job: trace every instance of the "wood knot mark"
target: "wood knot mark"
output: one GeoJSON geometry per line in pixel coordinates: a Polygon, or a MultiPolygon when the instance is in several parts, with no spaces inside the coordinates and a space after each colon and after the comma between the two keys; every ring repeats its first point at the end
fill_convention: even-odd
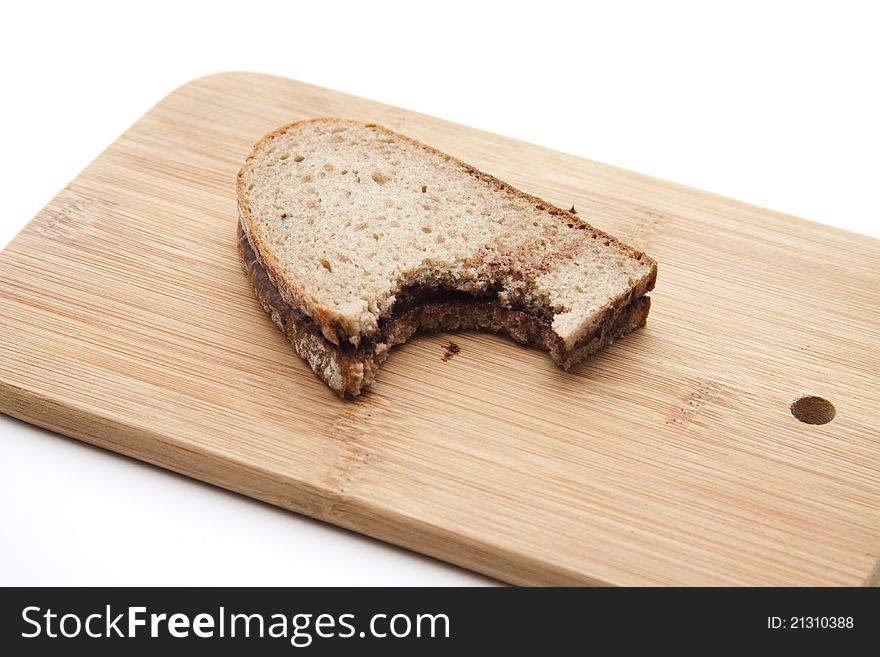
{"type": "Polygon", "coordinates": [[[411,122],[411,118],[408,111],[398,108],[386,108],[385,115],[382,120],[382,125],[386,126],[391,129],[397,131],[406,132],[406,128],[411,122]]]}
{"type": "Polygon", "coordinates": [[[724,389],[722,385],[713,381],[699,381],[694,389],[666,422],[667,425],[684,428],[691,424],[699,413],[716,400],[724,389]]]}
{"type": "Polygon", "coordinates": [[[97,213],[106,203],[91,196],[81,194],[69,188],[57,197],[41,212],[34,219],[31,225],[34,231],[42,235],[56,239],[67,238],[84,231],[96,221],[97,213]]]}
{"type": "Polygon", "coordinates": [[[363,469],[381,458],[380,453],[367,445],[371,425],[377,421],[377,415],[381,415],[381,407],[364,400],[356,400],[347,403],[345,412],[341,413],[333,425],[330,437],[331,449],[338,449],[339,452],[331,468],[324,479],[324,485],[332,494],[345,495],[353,489],[363,469]]]}
{"type": "Polygon", "coordinates": [[[614,228],[614,234],[622,240],[638,248],[644,249],[650,245],[655,235],[664,229],[671,220],[667,215],[651,210],[637,210],[630,216],[622,220],[619,225],[614,228]]]}
{"type": "Polygon", "coordinates": [[[333,468],[328,474],[324,481],[325,486],[333,493],[339,495],[348,494],[355,486],[362,469],[379,459],[379,453],[358,444],[347,444],[342,453],[335,463],[333,468]]]}

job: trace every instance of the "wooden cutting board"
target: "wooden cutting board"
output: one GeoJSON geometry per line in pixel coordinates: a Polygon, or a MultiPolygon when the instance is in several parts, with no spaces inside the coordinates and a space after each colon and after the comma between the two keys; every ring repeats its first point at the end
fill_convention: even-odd
{"type": "Polygon", "coordinates": [[[880,242],[684,187],[359,98],[276,77],[233,72],[196,80],[167,96],[62,191],[0,254],[0,410],[20,419],[517,584],[708,585],[855,585],[877,581],[880,523],[880,242]],[[565,374],[543,353],[490,334],[425,335],[392,352],[373,391],[357,401],[341,401],[297,358],[256,302],[238,263],[233,178],[255,139],[280,124],[320,114],[376,121],[425,141],[562,207],[576,206],[582,217],[655,256],[660,272],[648,325],[565,374]],[[795,420],[788,405],[803,394],[822,396],[837,409],[833,421],[819,426],[795,420]],[[461,346],[460,354],[442,361],[449,339],[461,346]]]}

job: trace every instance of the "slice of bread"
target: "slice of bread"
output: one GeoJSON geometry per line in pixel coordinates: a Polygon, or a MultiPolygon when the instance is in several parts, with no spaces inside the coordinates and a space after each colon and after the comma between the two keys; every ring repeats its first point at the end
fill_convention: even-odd
{"type": "Polygon", "coordinates": [[[651,258],[587,224],[578,216],[525,193],[446,154],[381,126],[334,118],[294,122],[267,135],[257,143],[238,174],[239,244],[246,270],[263,306],[300,354],[339,395],[359,395],[372,381],[389,348],[406,340],[416,330],[488,329],[507,333],[517,341],[545,348],[557,364],[566,369],[585,356],[645,322],[651,301],[643,295],[654,287],[657,266],[651,258]]]}

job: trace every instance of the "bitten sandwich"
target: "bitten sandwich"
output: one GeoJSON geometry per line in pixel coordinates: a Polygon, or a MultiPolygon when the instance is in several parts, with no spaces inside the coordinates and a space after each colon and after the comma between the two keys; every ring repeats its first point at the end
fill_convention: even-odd
{"type": "Polygon", "coordinates": [[[521,191],[453,157],[410,138],[377,125],[331,118],[295,122],[271,132],[256,144],[237,176],[238,241],[244,267],[262,306],[304,360],[340,396],[357,396],[372,384],[390,349],[420,330],[485,329],[505,333],[516,341],[544,349],[563,370],[646,322],[657,269],[652,258],[593,227],[574,214],[521,191]]]}

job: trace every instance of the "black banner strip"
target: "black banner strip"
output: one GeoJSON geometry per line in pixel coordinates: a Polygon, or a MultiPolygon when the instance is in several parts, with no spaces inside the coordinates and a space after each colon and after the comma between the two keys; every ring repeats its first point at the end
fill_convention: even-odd
{"type": "Polygon", "coordinates": [[[674,649],[718,650],[754,647],[831,649],[837,650],[864,645],[875,634],[880,606],[878,589],[643,589],[290,588],[136,588],[3,588],[0,644],[6,654],[28,654],[82,649],[93,655],[161,651],[161,655],[188,654],[201,649],[217,654],[343,654],[380,651],[384,654],[450,654],[459,649],[510,650],[514,654],[607,651],[674,649]]]}

